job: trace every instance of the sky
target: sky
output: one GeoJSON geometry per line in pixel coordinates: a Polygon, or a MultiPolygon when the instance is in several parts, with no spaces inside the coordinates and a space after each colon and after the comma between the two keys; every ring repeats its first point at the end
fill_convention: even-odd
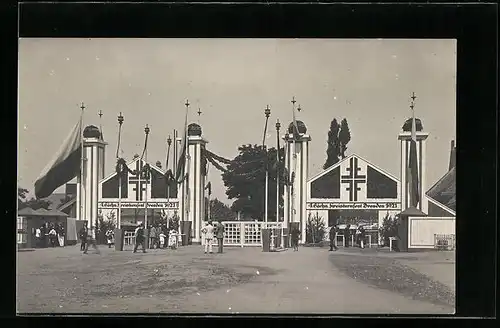
{"type": "MultiPolygon", "coordinates": [[[[310,143],[309,178],[320,172],[326,159],[327,135],[332,118],[347,119],[352,135],[346,154],[355,153],[395,176],[400,176],[399,143],[397,137],[405,120],[410,116],[410,95],[415,91],[415,115],[422,120],[424,130],[430,134],[427,144],[427,190],[447,171],[451,140],[456,139],[456,40],[428,39],[424,40],[368,39],[75,39],[20,38],[19,43],[18,175],[18,184],[33,195],[34,183],[79,118],[81,101],[85,103],[84,125],[102,125],[104,138],[107,143],[105,175],[113,174],[118,137],[117,115],[122,111],[125,121],[122,128],[122,156],[127,160],[143,152],[144,128],[147,123],[151,130],[148,142],[148,161],[154,163],[158,160],[165,162],[167,138],[173,129],[182,130],[186,98],[191,102],[189,120],[202,126],[204,137],[208,140],[207,149],[230,160],[236,156],[240,144],[261,144],[265,119],[264,111],[267,105],[272,109],[266,143],[271,147],[276,145],[276,120],[287,126],[292,118],[292,96],[303,109],[296,117],[305,123],[312,139],[310,143]]],[[[210,166],[208,178],[212,183],[213,196],[229,204],[220,172],[210,166]]]]}

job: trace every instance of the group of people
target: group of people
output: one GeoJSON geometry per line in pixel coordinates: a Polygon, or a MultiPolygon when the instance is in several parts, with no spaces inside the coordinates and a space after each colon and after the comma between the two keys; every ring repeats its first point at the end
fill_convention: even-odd
{"type": "Polygon", "coordinates": [[[149,231],[149,235],[151,242],[150,248],[160,248],[164,249],[167,248],[176,249],[178,245],[178,237],[179,235],[177,230],[156,224],[153,224],[149,231]]]}
{"type": "Polygon", "coordinates": [[[215,222],[209,219],[201,231],[203,235],[204,247],[204,254],[210,253],[211,255],[213,252],[213,239],[216,238],[218,242],[218,253],[223,253],[223,243],[225,228],[222,222],[219,220],[215,222]]]}
{"type": "MultiPolygon", "coordinates": [[[[340,231],[339,227],[337,225],[330,227],[329,235],[330,245],[330,251],[337,250],[336,241],[337,236],[340,231]]],[[[356,230],[355,235],[356,236],[355,241],[360,248],[364,249],[364,245],[366,234],[364,227],[361,225],[359,225],[356,230]]],[[[343,230],[344,240],[344,247],[350,247],[350,241],[351,233],[350,224],[347,224],[343,230]]]]}
{"type": "Polygon", "coordinates": [[[35,236],[37,240],[37,247],[41,248],[52,247],[64,247],[65,232],[63,224],[60,222],[52,223],[46,222],[35,230],[35,236]]]}
{"type": "MultiPolygon", "coordinates": [[[[168,229],[155,224],[149,229],[150,247],[152,249],[159,248],[164,249],[168,247],[171,249],[176,249],[178,246],[178,234],[177,230],[173,229],[168,229]],[[168,234],[168,241],[167,238],[167,232],[168,234]]],[[[142,223],[138,223],[138,224],[134,232],[135,243],[133,252],[136,253],[139,246],[141,246],[142,252],[146,254],[145,240],[146,242],[145,229],[142,223]]]]}

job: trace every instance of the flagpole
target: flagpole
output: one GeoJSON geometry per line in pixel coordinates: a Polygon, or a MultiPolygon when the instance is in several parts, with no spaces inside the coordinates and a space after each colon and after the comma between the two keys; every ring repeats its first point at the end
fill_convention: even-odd
{"type": "Polygon", "coordinates": [[[80,168],[79,173],[77,179],[77,203],[76,219],[78,220],[82,220],[83,212],[82,192],[81,187],[82,189],[83,165],[84,164],[83,157],[84,148],[83,141],[83,122],[85,105],[82,101],[80,108],[81,109],[80,122],[80,143],[81,147],[80,162],[80,168]]]}
{"type": "MultiPolygon", "coordinates": [[[[189,179],[190,179],[189,175],[190,161],[189,146],[188,123],[187,118],[185,121],[185,143],[184,148],[185,146],[184,172],[185,176],[187,173],[187,178],[184,184],[185,188],[184,189],[185,193],[184,197],[185,197],[184,205],[185,215],[183,218],[183,222],[185,222],[189,215],[190,198],[189,179]]],[[[186,107],[186,119],[188,116],[188,109],[190,104],[187,98],[185,105],[186,107]]],[[[186,235],[186,245],[190,237],[186,235]]]]}
{"type": "MultiPolygon", "coordinates": [[[[291,190],[291,212],[290,217],[292,224],[294,221],[295,208],[294,185],[294,178],[296,167],[296,140],[295,133],[293,133],[293,152],[292,156],[293,166],[293,170],[291,170],[291,190]]],[[[293,130],[297,129],[296,125],[295,127],[296,122],[295,117],[295,105],[296,101],[294,97],[293,97],[291,103],[292,101],[293,106],[292,111],[293,109],[293,130]]],[[[297,132],[298,134],[298,129],[297,132]]]]}
{"type": "MultiPolygon", "coordinates": [[[[145,169],[145,182],[146,186],[145,191],[145,223],[144,228],[147,229],[148,227],[148,206],[147,199],[148,195],[147,191],[148,187],[149,169],[145,169]]],[[[147,159],[147,142],[150,129],[147,123],[144,131],[145,131],[146,138],[145,139],[145,146],[144,150],[146,166],[146,168],[148,164],[147,159]]],[[[141,189],[140,186],[139,189],[141,189]]],[[[142,194],[142,189],[141,192],[142,194]]]]}
{"type": "MultiPolygon", "coordinates": [[[[121,210],[122,188],[122,172],[124,168],[120,165],[119,164],[118,171],[119,169],[118,178],[118,198],[119,196],[118,205],[117,226],[118,229],[121,229],[121,210]]],[[[121,130],[124,119],[121,112],[119,113],[118,119],[119,127],[118,144],[116,156],[117,161],[118,160],[121,146],[121,130]]]]}
{"type": "MultiPolygon", "coordinates": [[[[168,147],[167,154],[166,168],[165,169],[167,173],[168,171],[168,165],[170,154],[170,149],[172,141],[170,134],[167,139],[167,143],[168,147]]],[[[167,195],[167,209],[169,208],[170,200],[170,179],[169,181],[170,176],[166,179],[167,195]]],[[[175,148],[175,142],[174,144],[174,150],[175,148]]],[[[168,224],[168,221],[167,222],[168,224]]]]}

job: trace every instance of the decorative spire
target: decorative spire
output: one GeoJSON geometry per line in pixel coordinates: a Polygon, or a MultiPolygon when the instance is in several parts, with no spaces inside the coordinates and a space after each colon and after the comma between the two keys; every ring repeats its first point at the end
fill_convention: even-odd
{"type": "Polygon", "coordinates": [[[102,117],[103,115],[102,110],[99,110],[98,115],[99,115],[100,131],[100,139],[103,140],[102,127],[102,117]]]}

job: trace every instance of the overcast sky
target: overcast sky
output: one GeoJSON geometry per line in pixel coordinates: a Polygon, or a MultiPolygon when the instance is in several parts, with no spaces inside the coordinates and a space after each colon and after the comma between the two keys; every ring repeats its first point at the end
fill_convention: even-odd
{"type": "MultiPolygon", "coordinates": [[[[422,119],[424,130],[430,133],[428,144],[427,189],[447,171],[450,143],[456,134],[456,40],[308,39],[48,39],[35,39],[19,39],[19,133],[18,184],[32,192],[35,181],[78,119],[80,101],[86,103],[85,124],[100,125],[98,110],[103,112],[102,122],[104,138],[109,143],[106,153],[106,176],[114,171],[118,127],[117,116],[121,110],[125,118],[122,140],[123,156],[128,160],[142,151],[145,123],[151,127],[148,155],[149,162],[165,161],[167,136],[175,129],[182,130],[185,99],[191,102],[190,121],[200,123],[210,151],[227,158],[235,158],[239,145],[262,142],[265,105],[271,108],[269,144],[274,147],[276,140],[274,124],[277,118],[288,125],[292,116],[290,99],[294,96],[303,109],[296,118],[305,122],[312,140],[310,144],[310,177],[320,172],[325,161],[327,134],[331,120],[347,118],[352,136],[347,153],[355,153],[396,176],[400,175],[399,145],[397,136],[405,119],[410,115],[409,104],[411,93],[416,93],[416,116],[422,119]],[[199,107],[203,113],[200,117],[196,113],[199,107]]],[[[220,173],[211,167],[208,175],[213,185],[213,196],[228,203],[220,173]]]]}

